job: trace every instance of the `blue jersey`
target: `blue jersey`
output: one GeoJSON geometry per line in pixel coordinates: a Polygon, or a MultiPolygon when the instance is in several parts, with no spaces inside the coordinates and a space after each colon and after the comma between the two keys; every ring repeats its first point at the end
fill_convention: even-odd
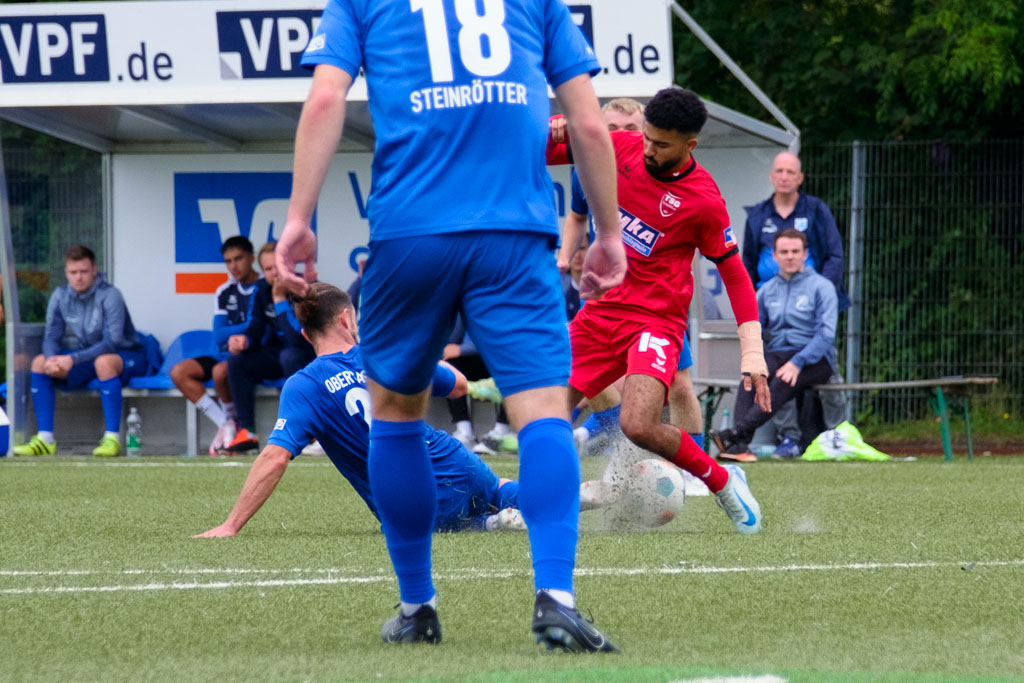
{"type": "Polygon", "coordinates": [[[376,138],[372,185],[367,207],[371,240],[486,229],[506,229],[542,232],[558,236],[553,187],[544,162],[549,112],[548,83],[554,88],[582,73],[596,74],[600,67],[562,0],[329,0],[320,24],[303,57],[303,66],[333,65],[356,77],[364,68],[376,138]]]}
{"type": "Polygon", "coordinates": [[[588,217],[588,230],[589,242],[593,245],[595,238],[595,230],[593,218],[589,211],[589,205],[582,188],[576,168],[574,166],[571,172],[571,210],[576,213],[588,217]]]}
{"type": "MultiPolygon", "coordinates": [[[[372,497],[368,479],[367,458],[369,443],[370,397],[366,385],[360,348],[356,346],[347,352],[320,356],[286,381],[281,395],[277,422],[267,442],[286,449],[295,457],[314,438],[318,440],[332,462],[374,514],[378,516],[372,497]]],[[[485,464],[447,433],[426,426],[424,435],[436,480],[455,491],[480,488],[477,481],[481,472],[490,473],[485,464]]]]}
{"type": "Polygon", "coordinates": [[[233,278],[230,278],[216,290],[213,331],[215,343],[222,354],[227,354],[227,344],[229,337],[235,334],[243,334],[247,326],[250,308],[250,300],[255,292],[257,283],[245,285],[233,278]]]}

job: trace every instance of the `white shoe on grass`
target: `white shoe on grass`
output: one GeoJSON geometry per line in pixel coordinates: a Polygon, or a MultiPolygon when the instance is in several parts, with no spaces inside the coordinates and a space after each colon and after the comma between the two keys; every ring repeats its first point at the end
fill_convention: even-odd
{"type": "Polygon", "coordinates": [[[759,505],[748,487],[744,471],[737,464],[724,467],[729,473],[729,478],[725,487],[716,494],[717,502],[730,518],[739,532],[745,534],[754,534],[760,532],[762,525],[762,517],[759,505]]]}

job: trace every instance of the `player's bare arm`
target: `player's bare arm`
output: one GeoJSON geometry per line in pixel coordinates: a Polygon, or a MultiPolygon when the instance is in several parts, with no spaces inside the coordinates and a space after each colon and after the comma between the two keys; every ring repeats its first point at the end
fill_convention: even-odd
{"type": "Polygon", "coordinates": [[[585,258],[580,285],[581,298],[587,300],[599,299],[604,293],[620,284],[626,273],[626,260],[618,219],[617,186],[614,152],[605,121],[588,75],[581,75],[567,81],[558,87],[556,92],[567,113],[567,128],[573,143],[573,152],[584,193],[587,198],[595,221],[596,237],[585,258]]]}
{"type": "Polygon", "coordinates": [[[761,324],[758,318],[756,297],[754,293],[753,286],[738,254],[734,253],[722,259],[715,260],[738,324],[738,334],[741,350],[741,358],[740,367],[743,378],[743,386],[745,390],[754,390],[756,404],[765,412],[771,412],[770,393],[767,380],[768,371],[764,355],[761,324]]]}
{"type": "Polygon", "coordinates": [[[557,266],[561,272],[568,272],[572,258],[582,243],[587,230],[587,216],[575,212],[570,209],[567,213],[563,226],[560,248],[557,259],[557,266]]]}
{"type": "Polygon", "coordinates": [[[220,525],[200,534],[193,536],[193,538],[218,538],[235,536],[262,506],[274,491],[291,459],[291,455],[286,449],[269,443],[253,463],[238,499],[226,521],[220,525]]]}
{"type": "Polygon", "coordinates": [[[317,279],[315,264],[316,240],[310,226],[313,213],[330,165],[342,135],[345,113],[345,99],[352,82],[352,76],[338,67],[320,64],[315,68],[312,85],[303,108],[296,134],[292,192],[285,226],[275,252],[278,273],[289,290],[301,295],[307,291],[309,284],[317,279]],[[303,278],[296,275],[297,263],[305,263],[303,278]]]}

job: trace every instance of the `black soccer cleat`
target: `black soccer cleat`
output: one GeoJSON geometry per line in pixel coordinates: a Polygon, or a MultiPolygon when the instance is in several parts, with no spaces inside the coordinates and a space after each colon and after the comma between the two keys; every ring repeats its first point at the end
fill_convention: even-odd
{"type": "Polygon", "coordinates": [[[537,642],[545,644],[548,650],[559,648],[564,651],[575,653],[593,653],[597,652],[616,653],[622,652],[596,628],[591,621],[585,620],[577,609],[564,606],[542,590],[537,595],[533,613],[532,630],[537,636],[537,642]]]}
{"type": "Polygon", "coordinates": [[[398,615],[384,623],[381,630],[382,640],[386,643],[412,643],[423,642],[431,644],[439,644],[442,638],[440,625],[436,610],[428,605],[424,604],[410,616],[405,616],[400,610],[398,615]]]}

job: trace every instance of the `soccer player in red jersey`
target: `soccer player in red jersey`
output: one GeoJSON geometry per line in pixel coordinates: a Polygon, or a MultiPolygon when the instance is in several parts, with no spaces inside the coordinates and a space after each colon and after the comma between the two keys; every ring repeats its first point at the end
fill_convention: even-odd
{"type": "MultiPolygon", "coordinates": [[[[619,211],[628,263],[627,274],[621,285],[585,305],[570,325],[572,364],[570,380],[570,406],[584,396],[592,397],[625,373],[620,421],[624,433],[633,443],[664,458],[703,480],[741,533],[757,533],[761,527],[761,512],[738,466],[722,467],[706,454],[687,433],[660,420],[666,392],[674,377],[693,291],[692,262],[696,248],[717,266],[737,319],[745,389],[755,388],[755,401],[766,412],[771,409],[755,292],[740,258],[723,199],[713,178],[691,156],[708,113],[699,97],[690,91],[671,88],[658,92],[646,106],[643,132],[615,131],[611,133],[616,155],[619,211]]],[[[547,163],[566,163],[572,159],[563,119],[552,119],[547,163]]]]}

